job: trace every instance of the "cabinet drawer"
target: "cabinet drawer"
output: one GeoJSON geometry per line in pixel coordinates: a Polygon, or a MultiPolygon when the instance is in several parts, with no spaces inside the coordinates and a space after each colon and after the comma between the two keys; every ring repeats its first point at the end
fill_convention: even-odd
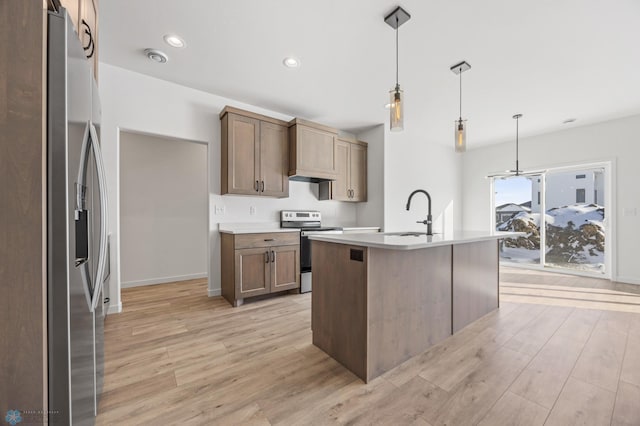
{"type": "Polygon", "coordinates": [[[295,245],[299,244],[300,233],[297,231],[295,232],[260,233],[252,234],[239,234],[235,235],[234,242],[235,249],[250,248],[268,247],[286,245],[295,245]]]}

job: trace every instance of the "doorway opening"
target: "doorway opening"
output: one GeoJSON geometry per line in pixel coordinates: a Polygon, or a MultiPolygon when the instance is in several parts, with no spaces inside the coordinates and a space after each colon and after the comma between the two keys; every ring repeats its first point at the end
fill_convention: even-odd
{"type": "Polygon", "coordinates": [[[523,236],[503,239],[500,247],[500,259],[502,263],[517,266],[538,267],[568,273],[611,278],[611,247],[612,233],[606,219],[610,214],[610,163],[594,164],[553,168],[539,174],[492,179],[493,191],[494,230],[524,232],[523,236]]]}
{"type": "Polygon", "coordinates": [[[177,138],[120,130],[120,234],[121,288],[195,280],[207,281],[208,275],[209,228],[208,197],[208,144],[177,138]]]}

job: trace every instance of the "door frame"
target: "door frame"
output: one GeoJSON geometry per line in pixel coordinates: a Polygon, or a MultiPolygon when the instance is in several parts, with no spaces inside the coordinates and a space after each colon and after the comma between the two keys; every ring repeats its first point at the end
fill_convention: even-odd
{"type": "MultiPolygon", "coordinates": [[[[534,167],[541,170],[541,199],[540,208],[541,212],[546,212],[546,177],[548,172],[566,172],[597,168],[602,168],[604,172],[605,184],[605,198],[604,202],[605,212],[604,226],[605,230],[605,272],[602,274],[556,267],[545,266],[545,259],[546,233],[546,226],[541,226],[540,233],[540,265],[511,263],[513,262],[500,261],[501,265],[517,268],[541,270],[556,273],[612,280],[617,276],[616,253],[616,207],[617,203],[615,191],[616,162],[613,158],[604,160],[579,163],[560,164],[546,167],[534,167]]],[[[491,229],[495,230],[496,225],[495,216],[495,178],[491,178],[490,183],[491,207],[491,229]]]]}
{"type": "Polygon", "coordinates": [[[122,133],[127,133],[172,140],[179,142],[195,143],[206,147],[207,169],[207,215],[206,228],[204,231],[208,237],[206,246],[207,264],[207,292],[211,287],[212,283],[211,240],[210,236],[212,224],[211,209],[212,179],[212,173],[211,144],[210,142],[166,134],[160,133],[154,131],[142,130],[129,127],[116,126],[116,185],[117,195],[116,200],[114,200],[116,220],[112,227],[111,235],[116,237],[111,242],[112,258],[111,262],[116,264],[117,268],[111,267],[112,277],[113,279],[113,271],[117,272],[116,278],[117,285],[109,288],[117,287],[117,291],[119,295],[119,305],[111,313],[118,313],[122,311],[122,300],[121,295],[122,291],[121,272],[121,224],[120,215],[122,206],[120,198],[121,180],[121,168],[120,159],[121,153],[122,133]]]}

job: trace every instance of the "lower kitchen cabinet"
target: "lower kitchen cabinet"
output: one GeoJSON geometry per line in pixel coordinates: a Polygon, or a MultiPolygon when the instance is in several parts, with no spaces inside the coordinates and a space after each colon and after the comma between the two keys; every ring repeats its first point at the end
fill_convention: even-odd
{"type": "Polygon", "coordinates": [[[297,289],[300,285],[300,256],[299,231],[291,232],[244,234],[221,234],[221,254],[222,296],[234,306],[240,306],[245,298],[283,291],[297,289]]]}

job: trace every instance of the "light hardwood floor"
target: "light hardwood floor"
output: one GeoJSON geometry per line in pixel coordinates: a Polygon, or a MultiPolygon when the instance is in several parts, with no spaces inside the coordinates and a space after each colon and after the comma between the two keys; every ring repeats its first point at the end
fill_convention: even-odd
{"type": "Polygon", "coordinates": [[[607,281],[515,269],[501,269],[501,307],[436,346],[366,384],[311,344],[310,315],[310,294],[290,295],[259,301],[234,308],[221,298],[207,298],[205,280],[123,289],[123,314],[108,316],[105,329],[105,378],[98,425],[246,425],[368,424],[469,425],[640,425],[640,287],[607,281]]]}

